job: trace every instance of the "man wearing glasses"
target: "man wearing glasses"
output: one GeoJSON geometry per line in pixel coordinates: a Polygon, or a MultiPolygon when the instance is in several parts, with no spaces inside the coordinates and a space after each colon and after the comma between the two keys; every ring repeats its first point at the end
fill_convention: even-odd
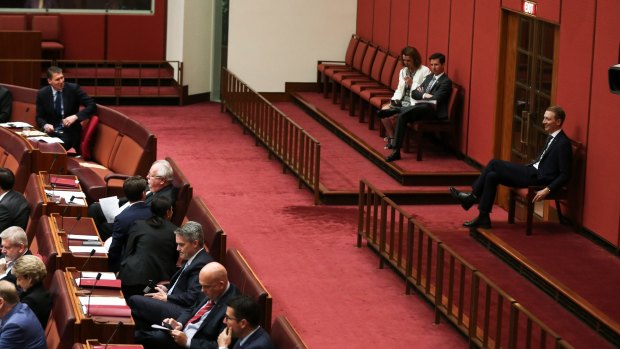
{"type": "Polygon", "coordinates": [[[260,308],[257,302],[251,298],[246,296],[237,296],[228,301],[226,313],[224,321],[227,327],[221,332],[218,338],[218,345],[219,349],[226,348],[231,348],[232,338],[236,338],[240,342],[235,344],[234,348],[254,349],[273,349],[275,348],[269,335],[259,324],[260,312],[260,308]]]}
{"type": "Polygon", "coordinates": [[[30,255],[31,253],[28,248],[28,241],[26,233],[21,227],[13,226],[6,229],[0,233],[1,245],[2,246],[1,251],[4,257],[0,259],[0,280],[5,280],[15,284],[16,282],[16,277],[11,272],[14,262],[23,255],[30,255]]]}

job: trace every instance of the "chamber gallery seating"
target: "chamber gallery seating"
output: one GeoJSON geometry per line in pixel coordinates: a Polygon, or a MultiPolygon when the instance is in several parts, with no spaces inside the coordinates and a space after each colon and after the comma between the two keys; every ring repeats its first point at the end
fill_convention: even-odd
{"type": "Polygon", "coordinates": [[[177,196],[173,210],[173,215],[171,221],[178,226],[181,225],[186,214],[188,206],[193,195],[193,188],[181,170],[173,159],[167,156],[166,159],[170,164],[173,170],[174,176],[173,181],[173,185],[177,190],[177,196]]]}
{"type": "Polygon", "coordinates": [[[352,66],[355,52],[360,39],[357,35],[353,34],[349,42],[345,55],[345,61],[339,61],[319,60],[317,64],[317,82],[322,89],[325,97],[329,96],[328,95],[328,82],[329,80],[325,74],[325,70],[336,68],[336,69],[340,69],[344,67],[352,68],[352,66]]]}
{"type": "Polygon", "coordinates": [[[241,293],[253,298],[257,301],[261,308],[260,321],[260,326],[269,332],[271,327],[272,298],[240,252],[234,248],[230,248],[227,252],[225,262],[225,266],[228,273],[229,281],[233,284],[238,287],[241,293]]]}
{"type": "Polygon", "coordinates": [[[64,54],[64,46],[61,42],[61,17],[57,15],[34,15],[32,18],[31,27],[33,31],[41,31],[41,49],[43,54],[50,53],[51,57],[58,59],[62,59],[64,54]]]}
{"type": "Polygon", "coordinates": [[[28,176],[28,180],[27,185],[24,191],[24,196],[29,204],[30,210],[30,214],[27,226],[26,233],[30,242],[33,239],[39,219],[42,215],[44,210],[44,205],[43,198],[38,190],[39,187],[35,184],[37,180],[37,174],[32,173],[28,176]]]}
{"type": "Polygon", "coordinates": [[[0,30],[7,31],[21,31],[26,30],[26,15],[0,15],[0,30]]]}
{"type": "Polygon", "coordinates": [[[306,349],[307,347],[297,332],[284,315],[276,317],[272,326],[270,335],[274,344],[277,349],[306,349]]]}
{"type": "Polygon", "coordinates": [[[21,192],[25,189],[28,177],[31,171],[32,155],[32,148],[28,142],[23,138],[15,133],[5,128],[0,127],[0,167],[9,168],[15,175],[15,179],[14,190],[21,192]]]}
{"type": "Polygon", "coordinates": [[[9,90],[13,98],[12,105],[11,121],[21,121],[29,123],[31,125],[36,126],[36,106],[35,102],[36,100],[37,90],[13,85],[4,84],[0,84],[9,90]]]}
{"type": "Polygon", "coordinates": [[[39,219],[36,225],[36,231],[34,236],[31,240],[29,237],[30,244],[29,248],[33,254],[38,254],[46,266],[47,275],[43,283],[46,289],[49,289],[54,273],[57,268],[57,261],[58,251],[54,241],[49,219],[48,215],[42,215],[39,219]]]}
{"type": "Polygon", "coordinates": [[[202,198],[194,196],[191,200],[187,209],[186,216],[186,220],[196,221],[202,225],[205,244],[210,254],[214,259],[216,261],[223,264],[226,251],[226,240],[227,236],[209,209],[204,202],[202,198]]]}
{"type": "Polygon", "coordinates": [[[92,135],[92,139],[84,139],[83,146],[86,150],[81,158],[69,158],[67,164],[68,172],[78,177],[83,190],[90,202],[96,201],[103,197],[115,195],[123,196],[122,186],[124,177],[115,177],[116,173],[125,176],[141,175],[146,176],[151,165],[156,160],[156,137],[151,132],[135,121],[115,110],[98,105],[98,122],[89,123],[84,132],[92,135]],[[92,154],[87,152],[92,149],[92,154]]]}
{"type": "Polygon", "coordinates": [[[69,293],[64,278],[63,271],[58,270],[53,273],[53,276],[49,291],[52,296],[52,309],[48,323],[45,330],[48,349],[69,349],[74,342],[75,322],[76,322],[69,293]]]}

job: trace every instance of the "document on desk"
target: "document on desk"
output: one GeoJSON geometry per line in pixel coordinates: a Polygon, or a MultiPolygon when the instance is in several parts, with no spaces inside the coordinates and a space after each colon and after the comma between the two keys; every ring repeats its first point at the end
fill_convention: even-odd
{"type": "Polygon", "coordinates": [[[70,252],[75,253],[89,253],[94,249],[96,253],[107,253],[107,249],[105,247],[101,246],[81,246],[83,245],[77,246],[71,246],[70,244],[69,248],[70,252]]]}
{"type": "MultiPolygon", "coordinates": [[[[117,278],[116,277],[115,273],[111,272],[101,272],[102,275],[100,279],[103,280],[114,280],[117,278]]],[[[82,274],[82,278],[87,279],[95,279],[99,272],[92,272],[84,271],[80,274],[82,274]]]]}
{"type": "Polygon", "coordinates": [[[99,239],[100,238],[96,235],[88,235],[72,234],[68,234],[67,237],[68,239],[73,240],[93,241],[98,241],[99,239]]]}
{"type": "Polygon", "coordinates": [[[29,128],[33,128],[33,126],[25,122],[17,121],[13,121],[15,122],[0,123],[0,127],[11,128],[23,128],[27,127],[29,128]]]}
{"type": "MultiPolygon", "coordinates": [[[[123,306],[127,304],[124,298],[120,297],[98,296],[90,296],[90,305],[100,305],[119,306],[123,306]]],[[[81,304],[84,305],[88,304],[89,300],[88,301],[89,296],[80,296],[79,299],[81,304]]]]}
{"type": "Polygon", "coordinates": [[[44,136],[41,136],[37,137],[31,137],[28,139],[35,141],[39,141],[47,143],[64,143],[60,138],[54,137],[44,136]]]}

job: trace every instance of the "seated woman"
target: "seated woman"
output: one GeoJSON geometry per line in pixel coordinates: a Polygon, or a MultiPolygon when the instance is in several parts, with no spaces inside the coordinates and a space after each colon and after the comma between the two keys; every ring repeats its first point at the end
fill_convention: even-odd
{"type": "Polygon", "coordinates": [[[178,259],[178,253],[176,249],[176,241],[174,231],[178,227],[169,221],[172,216],[171,202],[168,198],[157,196],[152,202],[150,207],[152,215],[149,219],[136,221],[130,229],[126,247],[122,260],[118,277],[121,281],[123,293],[126,299],[137,294],[142,295],[145,288],[151,280],[157,281],[169,279],[176,269],[176,263],[178,259]]]}
{"type": "Polygon", "coordinates": [[[406,107],[412,104],[411,92],[421,85],[427,75],[431,72],[429,68],[421,64],[421,55],[415,47],[406,46],[401,52],[401,58],[404,66],[399,73],[399,84],[392,97],[390,103],[384,104],[378,114],[385,129],[387,134],[386,141],[387,142],[386,149],[389,148],[394,137],[395,119],[393,116],[399,112],[401,107],[406,107]]]}
{"type": "Polygon", "coordinates": [[[20,295],[20,301],[28,305],[40,321],[41,325],[45,330],[51,310],[52,304],[51,295],[45,290],[42,282],[47,274],[46,266],[39,257],[32,255],[24,255],[16,260],[11,271],[16,278],[16,284],[22,291],[20,295]]]}

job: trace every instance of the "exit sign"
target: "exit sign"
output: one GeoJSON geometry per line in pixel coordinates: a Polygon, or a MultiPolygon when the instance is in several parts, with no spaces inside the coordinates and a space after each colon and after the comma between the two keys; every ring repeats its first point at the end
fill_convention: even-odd
{"type": "Polygon", "coordinates": [[[526,14],[534,16],[536,16],[537,6],[538,5],[534,2],[528,1],[523,1],[522,7],[522,11],[526,14]]]}

